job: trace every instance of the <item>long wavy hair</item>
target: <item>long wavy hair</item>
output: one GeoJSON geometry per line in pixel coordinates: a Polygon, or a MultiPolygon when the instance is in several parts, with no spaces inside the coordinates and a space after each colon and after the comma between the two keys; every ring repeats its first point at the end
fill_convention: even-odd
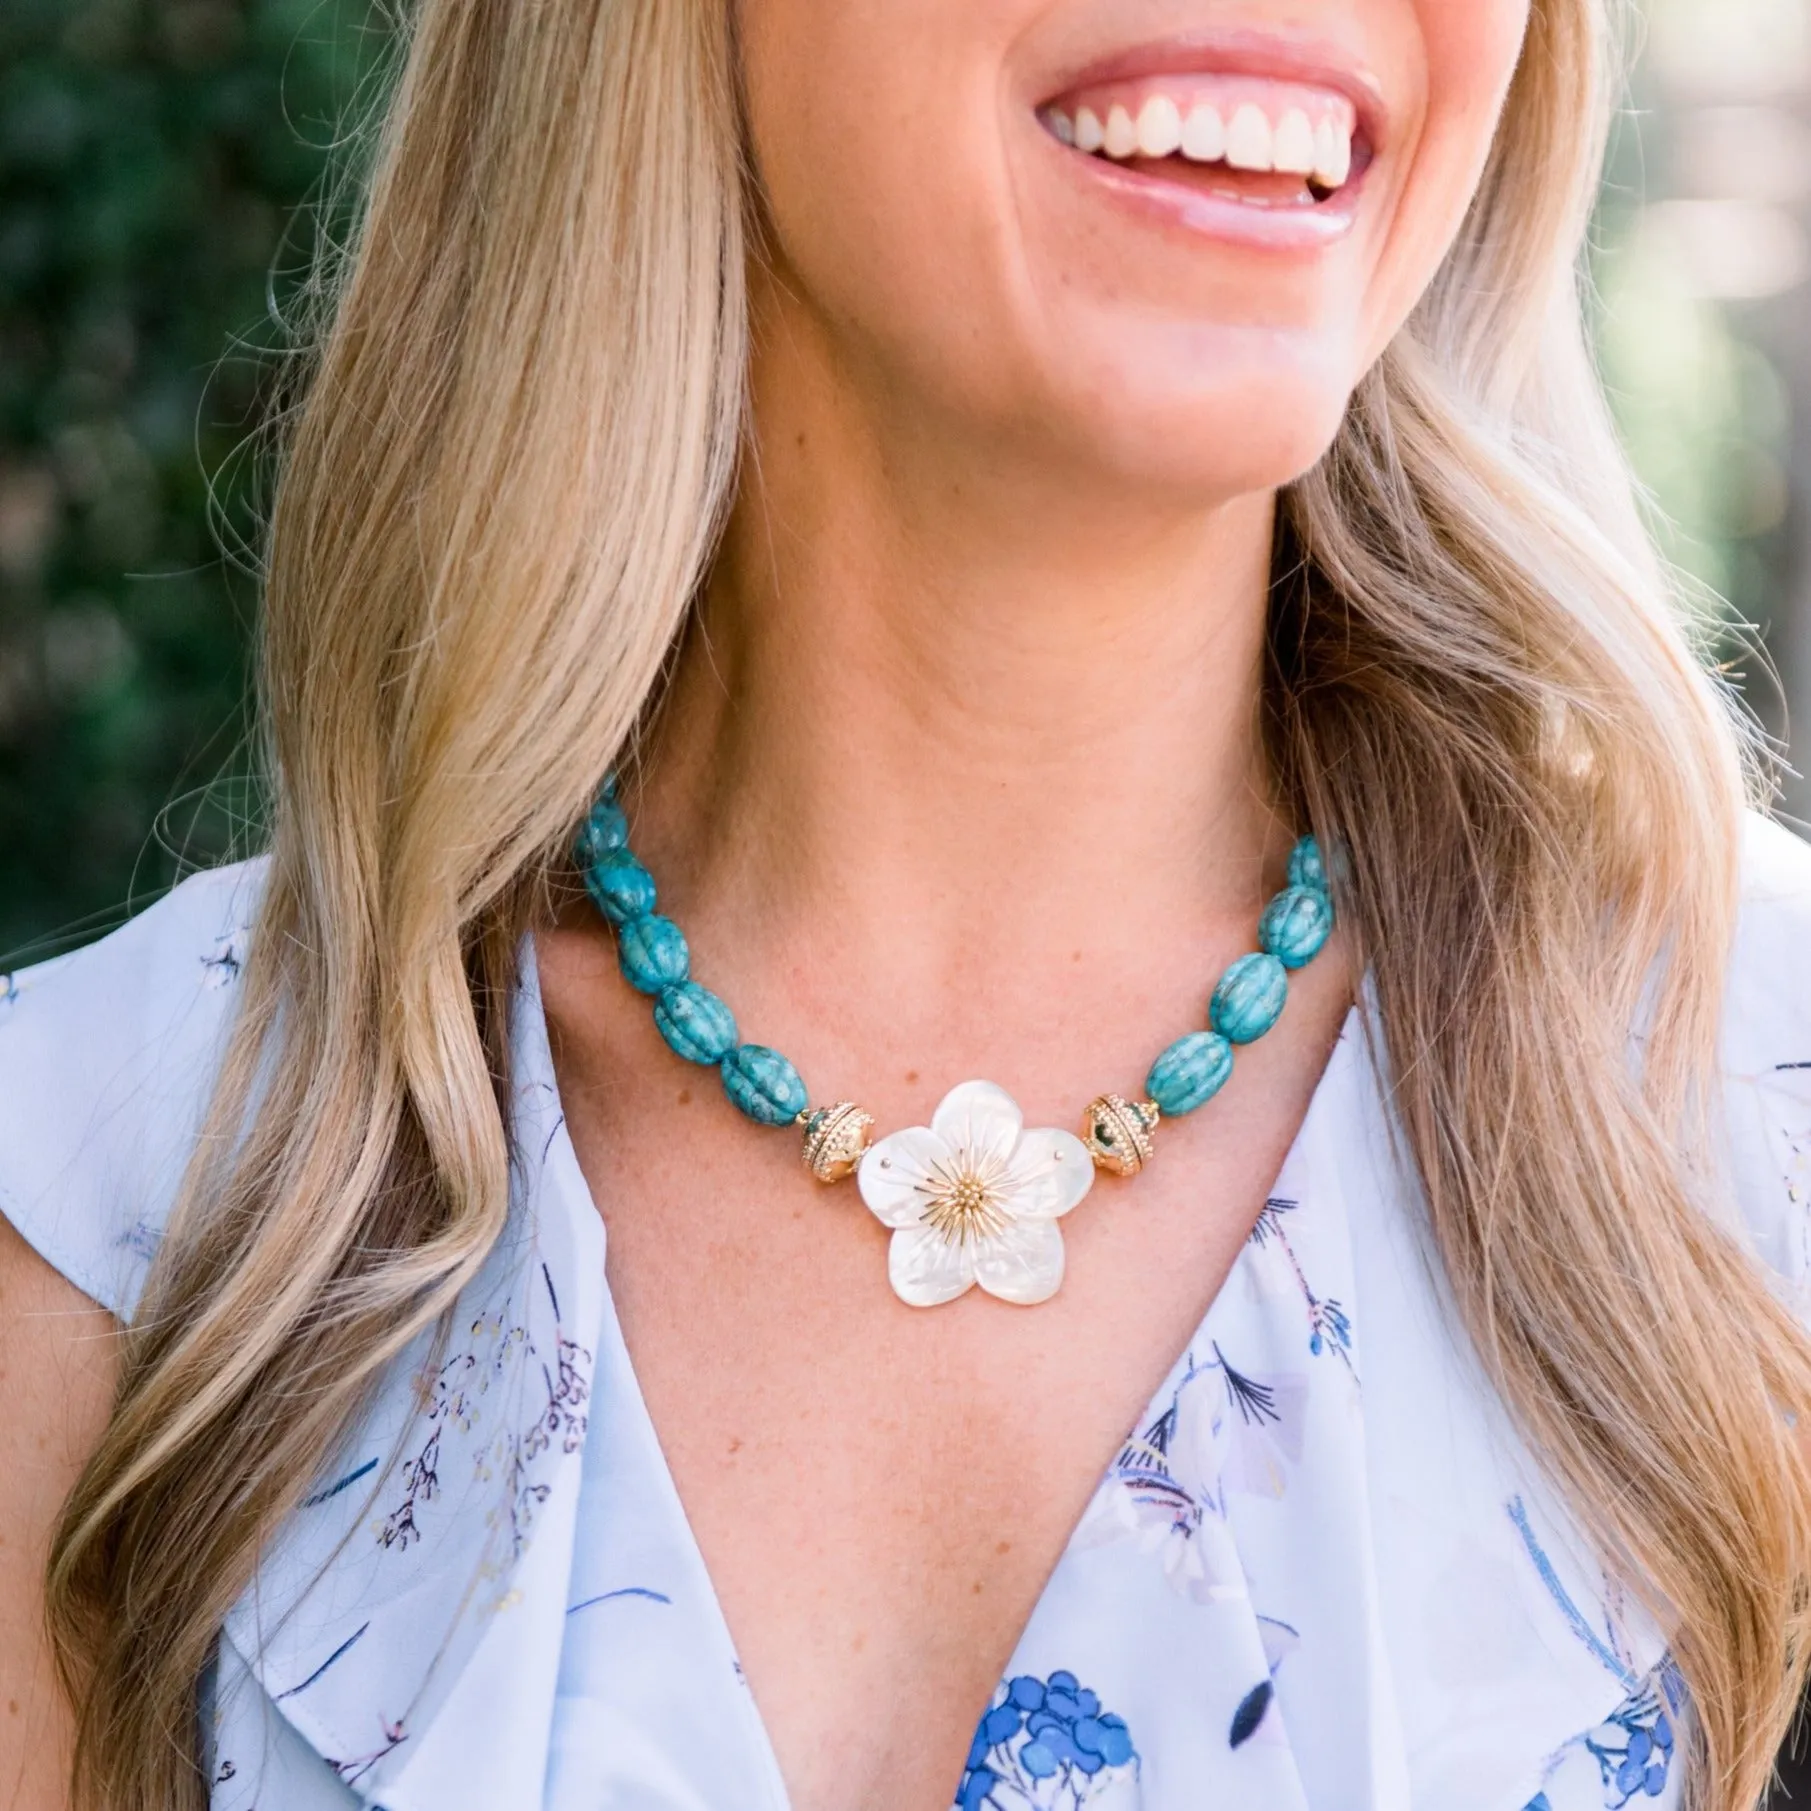
{"type": "MultiPolygon", "coordinates": [[[[113,1419],[65,1510],[48,1571],[50,1620],[80,1713],[77,1801],[98,1811],[200,1808],[195,1692],[224,1614],[379,1372],[446,1313],[500,1232],[508,1199],[504,1020],[519,940],[587,802],[647,708],[711,556],[733,487],[743,424],[749,196],[728,0],[415,0],[392,99],[375,133],[365,202],[287,439],[269,536],[262,689],[275,803],[268,882],[236,1039],[127,1355],[113,1419]]],[[[1648,545],[1584,342],[1578,265],[1620,66],[1611,0],[1537,0],[1489,170],[1438,281],[1357,394],[1332,452],[1281,497],[1267,687],[1272,753],[1302,822],[1352,851],[1340,901],[1374,981],[1398,1124],[1453,1296],[1483,1363],[1605,1557],[1662,1618],[1691,1694],[1693,1801],[1705,1811],[1752,1811],[1798,1689],[1811,1529],[1811,1474],[1789,1424],[1811,1410],[1808,1343],[1716,1220],[1714,1045],[1736,897],[1745,735],[1682,625],[1648,545]]]]}

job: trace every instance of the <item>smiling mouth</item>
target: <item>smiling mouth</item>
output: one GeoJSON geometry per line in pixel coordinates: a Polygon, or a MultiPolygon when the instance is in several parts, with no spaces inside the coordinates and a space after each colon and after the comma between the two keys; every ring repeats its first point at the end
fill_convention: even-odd
{"type": "Polygon", "coordinates": [[[1263,210],[1317,210],[1352,191],[1371,162],[1374,148],[1350,97],[1321,86],[1247,76],[1187,73],[1105,83],[1076,89],[1038,109],[1043,129],[1064,146],[1144,176],[1263,210]]]}

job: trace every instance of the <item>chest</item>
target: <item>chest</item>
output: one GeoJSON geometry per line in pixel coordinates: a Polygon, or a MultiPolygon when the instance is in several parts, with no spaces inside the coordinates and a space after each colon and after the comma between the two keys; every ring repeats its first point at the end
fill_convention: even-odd
{"type": "Polygon", "coordinates": [[[557,1044],[567,1125],[607,1227],[609,1282],[641,1391],[797,1811],[861,1803],[881,1811],[944,1811],[980,1717],[1090,1499],[1164,1376],[1194,1333],[1256,1222],[1313,1090],[1334,1033],[1323,1023],[1238,1111],[1171,1129],[1160,1162],[1131,1183],[1105,1179],[1064,1223],[1069,1273],[1059,1296],[1034,1310],[1009,1307],[975,1292],[933,1311],[905,1308],[887,1287],[887,1235],[850,1184],[825,1190],[802,1171],[791,1135],[762,1135],[738,1121],[711,1083],[650,1058],[636,1063],[573,1026],[557,1044]]]}
{"type": "MultiPolygon", "coordinates": [[[[1157,1388],[1131,1387],[1110,1368],[1163,1342],[1112,1345],[1098,1298],[1138,1228],[1110,1237],[1112,1195],[1092,1197],[1073,1221],[1071,1276],[1056,1304],[998,1319],[1000,1328],[1049,1328],[1054,1359],[961,1344],[966,1303],[903,1323],[945,1328],[940,1384],[981,1404],[914,1452],[888,1399],[940,1352],[881,1339],[872,1318],[829,1348],[830,1318],[799,1328],[801,1391],[817,1388],[813,1353],[861,1382],[773,1432],[718,1411],[754,1382],[754,1412],[772,1418],[796,1295],[766,1301],[760,1351],[722,1304],[776,1287],[777,1262],[706,1303],[674,1299],[678,1271],[633,1263],[634,1213],[678,1204],[661,1249],[693,1247],[699,1275],[731,1270],[748,1254],[739,1226],[763,1197],[732,1167],[713,1172],[716,1197],[639,1194],[597,1134],[610,1117],[562,1114],[589,1084],[567,1061],[556,1092],[535,1016],[518,1059],[519,1233],[472,1288],[468,1331],[503,1330],[493,1383],[447,1420],[407,1366],[386,1382],[368,1449],[433,1454],[440,1484],[408,1546],[373,1549],[359,1491],[329,1491],[286,1528],[222,1654],[252,1656],[255,1688],[222,1692],[215,1811],[351,1803],[343,1778],[388,1804],[549,1806],[926,1807],[989,1805],[996,1811],[1180,1811],[1207,1803],[1312,1811],[1447,1804],[1516,1811],[1543,1793],[1554,1811],[1602,1811],[1637,1742],[1653,1746],[1675,1696],[1656,1631],[1628,1617],[1457,1351],[1387,1152],[1387,1122],[1350,1038],[1342,1043],[1264,1208],[1203,1320],[1183,1328],[1157,1388]],[[590,1438],[551,1445],[520,1417],[564,1333],[579,1341],[590,1438]],[[514,1570],[473,1569],[521,1492],[494,1460],[518,1435],[537,1509],[514,1570]],[[1071,1430],[1108,1388],[1126,1396],[1101,1462],[1071,1430]],[[1045,1541],[1028,1621],[1001,1570],[1045,1541]],[[602,1302],[601,1204],[619,1293],[602,1302]],[[1065,1487],[1083,1514],[1024,1515],[1065,1487]],[[1014,1643],[1003,1668],[981,1665],[974,1649],[1014,1643]],[[561,1117],[589,1149],[589,1193],[561,1117]],[[1100,1221],[1099,1262],[1087,1255],[1087,1218],[1100,1221]]],[[[1167,1222],[1166,1248],[1216,1204],[1138,1187],[1125,1210],[1167,1222]]],[[[1127,1296],[1144,1319],[1175,1310],[1162,1253],[1127,1296]]],[[[780,1216],[857,1205],[806,1190],[780,1216]]],[[[1163,1151],[1170,1176],[1217,1174],[1180,1162],[1176,1138],[1163,1151]]]]}

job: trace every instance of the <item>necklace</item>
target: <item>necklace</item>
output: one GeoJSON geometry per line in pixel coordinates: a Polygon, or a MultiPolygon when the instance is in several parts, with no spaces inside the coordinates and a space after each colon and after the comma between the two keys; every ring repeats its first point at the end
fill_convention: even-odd
{"type": "Polygon", "coordinates": [[[734,1015],[722,999],[692,979],[689,945],[678,925],[658,912],[655,878],[629,848],[629,825],[612,777],[594,802],[573,849],[588,892],[615,932],[620,970],[631,986],[652,999],[654,1024],[673,1053],[689,1062],[718,1069],[728,1099],[749,1119],[765,1126],[801,1129],[803,1163],[822,1184],[854,1177],[866,1206],[891,1232],[888,1276],[897,1295],[911,1307],[937,1306],[977,1286],[1000,1299],[1028,1306],[1051,1298],[1063,1281],[1064,1249],[1059,1220],[1088,1194],[1098,1170],[1122,1177],[1136,1176],[1153,1158],[1158,1123],[1194,1112],[1217,1094],[1231,1077],[1237,1047],[1255,1042],[1275,1025],[1286,1003],[1289,973],[1313,960],[1332,934],[1334,914],[1325,863],[1314,837],[1300,839],[1288,860],[1288,885],[1262,910],[1257,951],[1233,961],[1210,994],[1207,1028],[1179,1037],[1157,1058],[1138,1097],[1101,1094],[1084,1111],[1080,1136],[1056,1128],[1028,1129],[1014,1100],[990,1081],[963,1082],[944,1097],[928,1126],[912,1127],[873,1142],[874,1118],[850,1099],[814,1107],[797,1068],[774,1048],[742,1042],[734,1015]]]}

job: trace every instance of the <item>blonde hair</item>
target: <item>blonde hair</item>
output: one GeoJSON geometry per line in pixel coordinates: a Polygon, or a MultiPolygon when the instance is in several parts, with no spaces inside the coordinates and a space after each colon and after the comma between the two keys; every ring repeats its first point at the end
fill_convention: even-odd
{"type": "MultiPolygon", "coordinates": [[[[381,1368],[446,1313],[500,1231],[508,1197],[504,1014],[518,941],[592,791],[634,732],[705,570],[733,483],[742,412],[746,188],[725,0],[418,0],[357,239],[287,452],[270,535],[263,690],[277,803],[268,889],[233,1051],[129,1352],[114,1419],[65,1511],[48,1578],[51,1621],[81,1706],[80,1801],[113,1811],[200,1807],[194,1692],[225,1611],[381,1368]]],[[[1428,297],[1355,398],[1332,453],[1282,499],[1267,698],[1276,764],[1306,822],[1352,850],[1342,905],[1374,977],[1400,1128],[1463,1321],[1531,1442],[1614,1564],[1663,1616],[1694,1702],[1693,1789],[1706,1811],[1748,1811],[1762,1791],[1799,1682],[1811,1480],[1786,1420],[1811,1408],[1808,1344],[1707,1210],[1720,988],[1732,929],[1744,763],[1730,713],[1668,608],[1584,350],[1576,272],[1616,67],[1606,0],[1538,0],[1496,148],[1465,230],[1428,297]]]]}

